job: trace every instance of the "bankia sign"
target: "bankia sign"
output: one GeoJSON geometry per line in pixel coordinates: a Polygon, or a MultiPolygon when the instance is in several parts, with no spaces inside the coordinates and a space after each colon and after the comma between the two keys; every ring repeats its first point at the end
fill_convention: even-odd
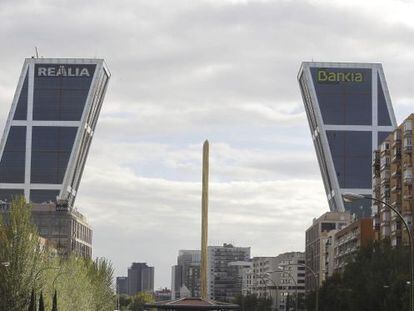
{"type": "Polygon", "coordinates": [[[338,69],[322,68],[317,68],[317,75],[316,79],[318,83],[324,83],[328,84],[335,83],[360,83],[364,82],[365,78],[364,76],[364,72],[360,70],[338,69]]]}

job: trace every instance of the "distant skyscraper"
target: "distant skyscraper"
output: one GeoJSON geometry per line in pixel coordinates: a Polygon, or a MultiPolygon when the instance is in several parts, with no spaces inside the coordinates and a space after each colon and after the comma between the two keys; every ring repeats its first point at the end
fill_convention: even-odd
{"type": "Polygon", "coordinates": [[[65,200],[72,206],[75,199],[107,86],[110,74],[103,60],[99,59],[65,59],[31,58],[25,61],[0,145],[0,200],[9,201],[14,195],[24,195],[27,201],[38,203],[53,201],[57,198],[65,200]]]}
{"type": "Polygon", "coordinates": [[[150,267],[145,263],[132,263],[131,267],[128,270],[128,295],[132,296],[139,292],[154,292],[154,267],[150,267]]]}
{"type": "Polygon", "coordinates": [[[367,200],[354,203],[344,203],[341,194],[345,192],[351,192],[368,195],[372,195],[372,184],[371,169],[372,153],[385,138],[397,126],[383,70],[381,64],[363,63],[325,63],[303,62],[299,72],[298,78],[316,152],[330,208],[333,211],[348,211],[360,215],[371,216],[371,203],[367,200]]]}

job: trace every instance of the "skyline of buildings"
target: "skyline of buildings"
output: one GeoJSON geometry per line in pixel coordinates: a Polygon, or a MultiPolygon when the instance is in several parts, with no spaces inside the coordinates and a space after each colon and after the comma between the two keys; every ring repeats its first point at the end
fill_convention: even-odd
{"type": "MultiPolygon", "coordinates": [[[[35,206],[33,217],[41,235],[54,243],[66,254],[74,252],[85,257],[92,257],[92,230],[83,215],[72,209],[105,93],[110,74],[103,60],[89,59],[46,59],[30,58],[25,62],[0,145],[0,200],[8,202],[13,195],[22,194],[35,206]]],[[[331,210],[345,210],[358,215],[368,215],[371,204],[359,205],[344,205],[341,195],[346,191],[367,194],[380,182],[381,186],[376,193],[404,211],[406,217],[412,217],[410,198],[412,198],[412,120],[406,120],[392,136],[390,130],[395,128],[395,120],[381,64],[303,63],[299,75],[299,80],[308,118],[310,124],[325,187],[330,190],[327,194],[331,210]],[[374,170],[374,179],[370,178],[371,188],[367,188],[366,162],[373,163],[376,170],[377,156],[380,164],[379,173],[374,170]],[[386,138],[379,151],[374,151],[385,136],[386,138]],[[401,140],[403,144],[403,156],[401,156],[401,140]]],[[[250,267],[250,248],[235,248],[230,243],[222,246],[209,246],[209,294],[211,298],[227,301],[243,288],[243,272],[250,267]]],[[[333,253],[325,252],[328,266],[322,267],[323,260],[316,260],[320,283],[324,279],[322,272],[333,271],[332,262],[339,262],[340,242],[337,230],[343,231],[341,225],[329,230],[322,222],[320,230],[321,238],[316,249],[309,249],[320,259],[330,240],[334,244],[333,253]]],[[[138,267],[142,263],[133,263],[128,278],[128,293],[154,290],[154,267],[138,267]]],[[[400,222],[389,216],[390,212],[380,207],[379,218],[379,236],[391,236],[393,245],[400,245],[403,238],[400,222]]],[[[189,270],[177,271],[187,265],[178,260],[177,270],[173,272],[173,285],[180,275],[180,291],[184,284],[191,295],[197,295],[199,271],[194,261],[188,265],[189,270]]],[[[347,237],[356,236],[355,230],[363,232],[361,225],[342,233],[347,237]]],[[[354,252],[361,245],[355,244],[352,248],[354,252]]],[[[306,249],[308,255],[308,234],[306,249]]],[[[178,295],[175,287],[173,295],[178,295]]]]}
{"type": "Polygon", "coordinates": [[[298,73],[298,80],[311,133],[329,205],[331,211],[348,211],[353,214],[366,217],[371,216],[371,203],[367,201],[361,201],[354,203],[347,203],[342,200],[342,193],[351,192],[366,195],[372,195],[372,180],[370,166],[372,159],[372,153],[385,138],[396,126],[396,121],[382,66],[378,63],[355,63],[303,62],[298,73]]]}

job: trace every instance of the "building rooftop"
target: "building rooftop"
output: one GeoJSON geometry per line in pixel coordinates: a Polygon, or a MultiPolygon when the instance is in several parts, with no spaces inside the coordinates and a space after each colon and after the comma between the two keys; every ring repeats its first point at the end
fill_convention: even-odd
{"type": "Polygon", "coordinates": [[[159,310],[184,310],[188,311],[193,310],[193,311],[200,310],[214,310],[218,311],[227,310],[240,310],[240,307],[238,305],[219,302],[211,300],[194,297],[189,298],[181,298],[176,300],[164,301],[152,304],[146,304],[145,307],[150,308],[156,308],[159,310]]]}

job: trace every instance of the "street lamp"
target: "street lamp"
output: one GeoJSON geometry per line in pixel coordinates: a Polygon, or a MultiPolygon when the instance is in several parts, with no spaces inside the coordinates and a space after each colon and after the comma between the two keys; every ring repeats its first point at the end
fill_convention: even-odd
{"type": "Polygon", "coordinates": [[[309,266],[305,264],[299,263],[293,263],[282,266],[277,267],[283,269],[284,266],[292,266],[292,265],[304,267],[309,270],[314,278],[316,287],[315,290],[315,311],[318,311],[319,309],[319,281],[318,274],[309,266]]]}
{"type": "Polygon", "coordinates": [[[410,259],[409,263],[410,275],[410,311],[414,311],[414,288],[413,284],[414,278],[414,268],[413,261],[414,255],[413,240],[412,233],[408,224],[400,212],[393,207],[389,204],[373,197],[368,197],[360,194],[350,193],[344,193],[342,195],[345,202],[350,202],[363,199],[371,200],[382,204],[390,209],[396,213],[396,214],[403,223],[407,231],[410,249],[410,259]]]}

